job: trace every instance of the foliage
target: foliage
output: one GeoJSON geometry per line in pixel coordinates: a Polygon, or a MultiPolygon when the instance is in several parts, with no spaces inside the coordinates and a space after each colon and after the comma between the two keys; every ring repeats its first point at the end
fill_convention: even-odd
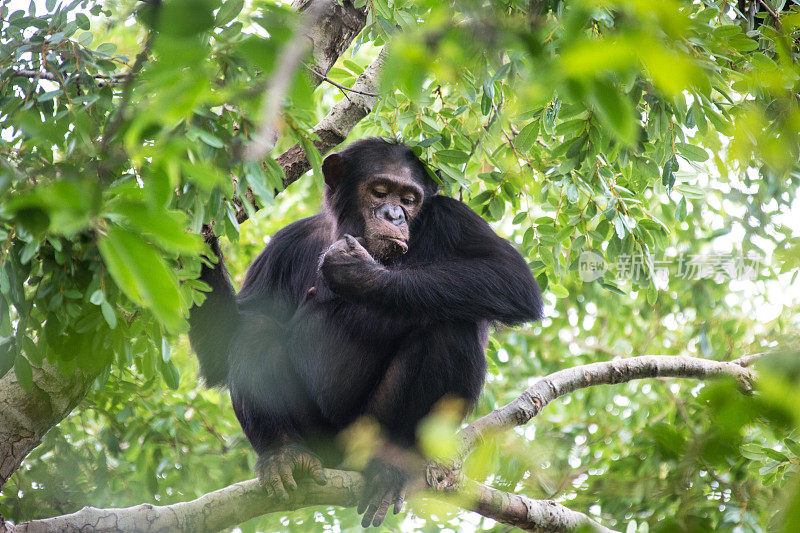
{"type": "MultiPolygon", "coordinates": [[[[518,395],[531,378],[571,365],[639,353],[684,353],[720,359],[797,343],[797,273],[800,261],[796,220],[800,118],[800,8],[784,1],[750,2],[744,13],[727,0],[681,1],[433,1],[371,0],[367,26],[328,76],[349,87],[387,41],[392,43],[378,105],[350,136],[383,135],[404,139],[441,174],[445,193],[461,198],[517,244],[548,294],[547,319],[540,325],[496,332],[488,355],[492,374],[477,411],[481,415],[518,395]],[[731,281],[725,271],[696,279],[675,272],[680,259],[713,254],[758,254],[753,281],[731,281]],[[592,252],[612,267],[592,281],[580,275],[583,252],[592,252]],[[616,279],[621,265],[634,255],[646,258],[632,279],[616,279]],[[765,261],[774,253],[781,265],[765,261]]],[[[80,366],[100,376],[83,405],[33,453],[0,495],[0,513],[16,520],[73,511],[80,507],[182,501],[250,475],[251,457],[223,393],[200,390],[183,336],[188,308],[202,300],[200,228],[211,221],[232,244],[226,252],[238,279],[271,232],[313,211],[321,198],[319,176],[303,178],[281,194],[283,173],[272,157],[262,165],[242,160],[266,83],[299,16],[284,6],[265,1],[167,0],[160,11],[147,2],[46,1],[46,9],[0,10],[0,376],[12,367],[23,385],[31,387],[31,368],[47,358],[67,373],[80,366]],[[264,208],[239,227],[232,196],[244,197],[248,186],[264,208]],[[128,77],[145,42],[142,69],[128,77]]],[[[729,387],[658,381],[581,391],[552,406],[521,434],[502,435],[473,454],[467,472],[505,490],[556,498],[628,531],[773,530],[800,512],[796,404],[796,365],[790,357],[759,401],[739,398],[729,387]],[[796,503],[788,507],[780,493],[788,487],[796,503]]],[[[301,71],[294,81],[284,110],[282,136],[273,155],[299,141],[318,164],[311,128],[343,94],[326,83],[316,89],[301,71]]],[[[449,507],[420,502],[391,524],[486,528],[495,525],[449,507]]],[[[354,527],[354,510],[313,510],[259,520],[252,528],[306,530],[310,521],[354,527]]]]}

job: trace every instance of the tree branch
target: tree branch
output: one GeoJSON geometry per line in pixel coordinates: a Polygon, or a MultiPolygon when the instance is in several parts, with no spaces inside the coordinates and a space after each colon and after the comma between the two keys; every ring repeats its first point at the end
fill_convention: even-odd
{"type": "MultiPolygon", "coordinates": [[[[315,2],[308,0],[295,0],[292,4],[293,8],[301,11],[309,9],[312,3],[319,5],[321,9],[316,16],[316,23],[303,29],[298,35],[311,42],[311,60],[307,65],[312,74],[312,81],[315,86],[323,81],[334,64],[364,27],[366,23],[366,7],[356,9],[351,0],[345,0],[340,3],[335,0],[319,0],[315,2]]],[[[245,198],[233,198],[233,202],[236,207],[237,218],[240,223],[249,218],[242,205],[242,201],[249,201],[256,211],[260,208],[252,191],[248,189],[245,198]]],[[[304,153],[301,149],[298,154],[292,151],[298,147],[293,147],[280,157],[287,156],[291,151],[292,155],[288,160],[287,165],[283,167],[284,174],[301,159],[305,159],[306,169],[289,182],[294,181],[310,167],[304,153]]],[[[277,140],[277,131],[273,128],[269,141],[270,149],[277,140]]],[[[274,98],[279,110],[283,100],[283,94],[279,99],[274,98]]],[[[284,188],[288,181],[284,180],[284,188]]],[[[353,128],[355,122],[347,131],[353,128]]],[[[262,125],[271,120],[267,119],[262,125]]]]}
{"type": "MultiPolygon", "coordinates": [[[[386,58],[387,52],[385,47],[376,58],[357,79],[352,88],[354,94],[350,97],[339,101],[321,121],[315,126],[314,133],[319,139],[312,142],[320,153],[324,154],[345,140],[351,129],[370,112],[378,101],[378,97],[371,94],[376,94],[378,83],[378,76],[386,58]]],[[[300,145],[296,144],[278,157],[277,161],[281,166],[285,174],[283,181],[283,188],[287,187],[311,168],[310,162],[300,145]]],[[[237,207],[237,219],[240,224],[248,219],[248,215],[243,207],[237,207]]],[[[258,210],[260,206],[253,204],[254,208],[258,210]]]]}
{"type": "Polygon", "coordinates": [[[470,424],[460,432],[461,439],[458,464],[464,459],[475,445],[487,435],[525,424],[540,413],[543,408],[558,397],[590,386],[622,383],[637,379],[663,377],[701,379],[731,377],[737,380],[744,391],[751,391],[754,374],[746,367],[761,354],[743,357],[733,362],[722,362],[685,356],[670,356],[648,355],[588,364],[559,371],[540,379],[509,404],[495,410],[470,424]]]}
{"type": "MultiPolygon", "coordinates": [[[[307,483],[286,502],[270,500],[257,480],[244,481],[204,495],[195,500],[162,506],[143,504],[128,508],[110,509],[84,508],[73,514],[31,521],[18,525],[0,522],[0,533],[76,531],[89,527],[94,531],[107,532],[130,531],[215,531],[236,525],[263,514],[280,511],[284,512],[314,505],[354,506],[362,489],[362,479],[359,473],[337,470],[325,470],[329,481],[324,487],[307,483]]],[[[745,368],[763,354],[754,354],[729,362],[721,362],[685,356],[665,356],[649,355],[589,364],[558,371],[539,380],[514,401],[475,421],[461,432],[461,460],[474,445],[487,434],[527,423],[554,399],[576,390],[596,385],[624,383],[636,379],[662,377],[705,379],[731,377],[737,380],[744,391],[751,391],[755,373],[745,368]]],[[[595,531],[612,532],[588,517],[549,500],[535,500],[522,495],[506,493],[465,478],[457,473],[447,480],[457,469],[449,469],[433,464],[426,471],[427,490],[422,494],[454,503],[500,522],[531,531],[543,532],[570,531],[586,526],[595,531]]],[[[0,432],[3,428],[2,415],[19,417],[21,404],[7,401],[0,395],[0,432]]],[[[2,379],[13,379],[13,371],[2,379]]],[[[0,383],[0,392],[9,389],[0,383]]]]}
{"type": "MultiPolygon", "coordinates": [[[[26,522],[18,525],[6,524],[7,533],[56,533],[85,531],[89,529],[95,533],[113,533],[129,531],[155,532],[160,531],[212,532],[231,527],[261,515],[276,512],[285,512],[316,505],[356,506],[363,487],[362,476],[355,472],[326,469],[327,483],[324,487],[306,482],[285,501],[268,498],[264,489],[256,479],[237,483],[202,496],[191,501],[161,506],[146,504],[125,508],[101,509],[86,507],[72,514],[26,522]]],[[[606,533],[611,531],[582,514],[568,509],[550,500],[534,500],[523,496],[507,493],[467,479],[458,492],[441,493],[429,490],[422,494],[462,506],[492,519],[530,531],[544,532],[571,531],[587,525],[595,531],[606,533]]]]}
{"type": "MultiPolygon", "coordinates": [[[[370,113],[379,98],[371,95],[377,93],[378,77],[384,63],[388,52],[385,46],[378,56],[356,80],[352,88],[354,94],[350,98],[339,101],[321,121],[314,127],[314,132],[320,139],[313,142],[322,155],[344,141],[352,129],[361,120],[370,113]]],[[[280,156],[277,160],[287,174],[283,184],[285,188],[295,181],[310,168],[310,163],[299,145],[295,145],[280,156]]]]}
{"type": "Polygon", "coordinates": [[[71,412],[83,398],[94,380],[95,374],[77,368],[71,375],[66,376],[56,367],[45,361],[39,366],[31,365],[33,373],[33,384],[29,391],[23,388],[16,376],[14,369],[9,370],[0,380],[0,490],[22,461],[38,444],[45,434],[71,412]]]}
{"type": "Polygon", "coordinates": [[[367,96],[378,97],[379,95],[378,93],[366,92],[360,91],[353,88],[345,86],[334,81],[309,67],[309,70],[324,81],[337,88],[345,92],[350,92],[360,94],[367,96]]]}
{"type": "MultiPolygon", "coordinates": [[[[10,72],[10,77],[37,78],[57,82],[62,82],[60,78],[51,72],[25,69],[12,69],[10,72]]],[[[95,79],[98,86],[112,86],[123,82],[131,76],[129,72],[110,75],[106,75],[98,74],[91,77],[95,79]]],[[[77,78],[71,78],[77,81],[77,78]]]]}

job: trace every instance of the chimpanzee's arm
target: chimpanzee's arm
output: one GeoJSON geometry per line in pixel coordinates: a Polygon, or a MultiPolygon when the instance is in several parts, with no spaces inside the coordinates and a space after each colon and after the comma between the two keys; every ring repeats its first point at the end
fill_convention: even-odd
{"type": "Polygon", "coordinates": [[[541,292],[526,262],[510,243],[496,235],[484,221],[460,202],[449,200],[447,204],[436,204],[430,208],[440,210],[428,214],[414,245],[421,250],[430,250],[430,261],[424,254],[404,266],[389,268],[364,257],[364,250],[351,238],[349,245],[335,245],[323,259],[322,272],[334,292],[359,302],[375,305],[388,312],[434,320],[482,319],[495,320],[510,324],[540,319],[542,315],[541,292]]]}
{"type": "Polygon", "coordinates": [[[392,302],[396,311],[414,314],[419,313],[433,319],[482,319],[495,320],[508,324],[515,324],[542,318],[542,303],[540,290],[532,276],[529,267],[515,251],[511,253],[498,253],[498,258],[472,258],[438,262],[423,266],[386,271],[379,277],[372,296],[381,298],[382,302],[392,302]]]}

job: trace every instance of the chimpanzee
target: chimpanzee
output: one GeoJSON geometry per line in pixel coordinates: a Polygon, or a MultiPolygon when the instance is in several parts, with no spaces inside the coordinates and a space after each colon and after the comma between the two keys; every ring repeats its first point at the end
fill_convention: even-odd
{"type": "MultiPolygon", "coordinates": [[[[190,338],[207,385],[228,385],[234,410],[258,457],[256,471],[271,496],[284,498],[297,487],[294,477],[300,473],[324,485],[323,464],[335,466],[328,457],[332,437],[363,415],[377,420],[392,447],[413,448],[417,423],[444,397],[461,398],[468,409],[477,401],[485,376],[485,350],[491,323],[515,324],[542,318],[542,294],[525,261],[510,243],[496,235],[486,222],[460,201],[437,194],[438,185],[409,147],[397,142],[369,137],[325,158],[322,168],[325,181],[324,203],[320,213],[293,223],[277,232],[248,270],[241,292],[234,294],[215,239],[207,239],[220,259],[213,268],[204,265],[201,278],[213,288],[204,303],[190,312],[190,338]]],[[[363,525],[380,525],[392,503],[396,514],[402,505],[407,472],[385,452],[370,460],[364,473],[366,486],[358,511],[364,512],[363,525]]]]}

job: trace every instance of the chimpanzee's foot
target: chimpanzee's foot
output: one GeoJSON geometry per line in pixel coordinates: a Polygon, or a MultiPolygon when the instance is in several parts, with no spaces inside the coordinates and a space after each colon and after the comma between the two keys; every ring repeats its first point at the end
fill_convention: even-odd
{"type": "Polygon", "coordinates": [[[388,511],[390,506],[394,505],[394,514],[399,513],[403,506],[408,478],[405,472],[392,464],[376,458],[371,460],[363,472],[365,487],[357,511],[364,514],[361,525],[366,528],[370,525],[377,526],[382,523],[388,511]]]}
{"type": "Polygon", "coordinates": [[[260,455],[255,466],[255,471],[261,483],[265,485],[268,496],[284,500],[288,498],[290,491],[294,491],[297,487],[296,477],[309,477],[319,485],[324,485],[327,481],[320,458],[299,444],[287,444],[260,455]]]}

